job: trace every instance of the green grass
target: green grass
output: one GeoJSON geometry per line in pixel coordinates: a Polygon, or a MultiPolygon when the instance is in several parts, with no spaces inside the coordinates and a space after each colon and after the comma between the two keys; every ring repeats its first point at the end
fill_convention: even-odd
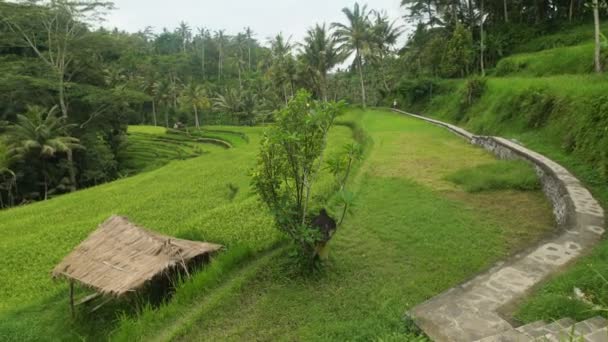
{"type": "Polygon", "coordinates": [[[540,181],[531,165],[523,161],[501,161],[497,163],[479,165],[472,168],[459,170],[447,176],[446,179],[455,183],[463,187],[468,192],[477,192],[495,190],[509,190],[509,189],[526,191],[531,190],[540,190],[540,181]]]}
{"type": "MultiPolygon", "coordinates": [[[[220,256],[231,260],[226,268],[236,267],[239,254],[244,258],[269,249],[283,238],[274,227],[270,216],[250,190],[249,170],[253,167],[262,128],[230,128],[230,130],[246,134],[251,142],[229,150],[218,148],[193,159],[172,161],[162,168],[117,181],[30,205],[0,211],[0,252],[3,256],[0,265],[4,275],[0,280],[0,340],[46,340],[103,339],[118,324],[116,312],[129,307],[120,304],[110,305],[93,315],[82,313],[76,321],[70,320],[66,283],[51,281],[50,274],[51,269],[97,226],[112,214],[126,215],[135,222],[156,231],[175,236],[216,242],[228,246],[227,256],[220,256]],[[239,189],[235,196],[229,185],[235,186],[239,189]]],[[[332,146],[327,153],[334,153],[352,139],[350,130],[344,127],[336,127],[329,138],[332,146]]],[[[325,195],[333,186],[333,181],[324,172],[316,195],[325,195]]],[[[87,291],[79,290],[78,295],[82,295],[87,291]]],[[[127,318],[132,314],[127,309],[127,318]]]]}
{"type": "MultiPolygon", "coordinates": [[[[585,44],[593,41],[594,27],[592,23],[580,25],[579,24],[571,25],[566,25],[553,34],[543,35],[516,46],[515,50],[520,53],[527,52],[534,52],[551,49],[570,46],[585,44]]],[[[603,28],[604,35],[608,33],[608,28],[604,27],[603,28]]]]}
{"type": "Polygon", "coordinates": [[[501,59],[497,65],[494,72],[498,76],[507,76],[511,75],[537,77],[542,76],[570,74],[591,74],[594,70],[594,43],[588,43],[586,44],[550,49],[532,53],[526,53],[514,55],[501,59]]]}
{"type": "Polygon", "coordinates": [[[403,320],[403,315],[408,308],[458,283],[546,233],[552,225],[551,209],[539,192],[494,191],[483,194],[467,193],[443,178],[457,170],[473,166],[499,163],[489,153],[473,147],[443,129],[415,120],[381,111],[351,113],[352,120],[358,121],[373,142],[366,158],[351,186],[356,194],[356,206],[353,215],[348,217],[331,244],[331,261],[324,273],[304,278],[290,272],[287,253],[280,253],[261,269],[247,286],[227,297],[220,305],[194,304],[184,310],[188,312],[181,325],[154,326],[142,340],[154,339],[201,340],[321,340],[325,341],[414,340],[403,320]],[[157,332],[172,331],[159,337],[157,332]]]}

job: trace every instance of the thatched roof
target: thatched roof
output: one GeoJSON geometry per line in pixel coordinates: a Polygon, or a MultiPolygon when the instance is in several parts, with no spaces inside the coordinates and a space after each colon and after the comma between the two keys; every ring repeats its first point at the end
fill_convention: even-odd
{"type": "Polygon", "coordinates": [[[204,256],[219,250],[222,246],[215,244],[178,239],[152,232],[132,224],[126,217],[112,216],[101,225],[85,240],[72,251],[52,272],[53,277],[63,277],[77,281],[105,295],[120,296],[139,289],[156,276],[177,266],[185,266],[189,260],[200,256],[204,256]]]}

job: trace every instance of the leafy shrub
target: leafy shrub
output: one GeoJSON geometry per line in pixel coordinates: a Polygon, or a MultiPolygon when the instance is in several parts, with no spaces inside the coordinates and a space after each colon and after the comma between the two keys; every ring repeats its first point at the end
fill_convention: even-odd
{"type": "Polygon", "coordinates": [[[540,182],[531,165],[523,161],[501,161],[491,164],[483,164],[476,167],[464,169],[458,171],[446,177],[446,179],[463,187],[468,192],[476,192],[498,190],[536,190],[540,188],[540,182]]]}
{"type": "Polygon", "coordinates": [[[297,253],[305,265],[316,258],[316,245],[327,240],[318,228],[313,227],[310,212],[311,206],[310,202],[314,185],[322,166],[322,157],[326,147],[327,135],[337,116],[343,112],[344,102],[332,103],[313,101],[311,94],[306,91],[299,91],[293,100],[283,109],[276,114],[276,124],[264,134],[262,141],[256,169],[253,174],[252,183],[257,193],[273,214],[276,226],[290,238],[298,248],[297,253]]]}
{"type": "Polygon", "coordinates": [[[465,90],[466,88],[466,101],[469,106],[473,104],[475,100],[480,99],[486,89],[486,78],[476,77],[467,80],[465,90]]]}

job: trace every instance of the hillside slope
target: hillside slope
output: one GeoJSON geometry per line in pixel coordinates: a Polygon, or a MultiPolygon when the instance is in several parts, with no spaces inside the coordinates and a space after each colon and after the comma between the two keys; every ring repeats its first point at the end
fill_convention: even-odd
{"type": "MultiPolygon", "coordinates": [[[[517,140],[528,147],[546,155],[565,166],[587,185],[604,207],[608,207],[608,76],[591,74],[592,46],[579,35],[585,30],[581,29],[541,38],[520,48],[521,51],[536,51],[508,57],[499,62],[493,76],[485,79],[459,80],[436,80],[433,94],[410,103],[406,109],[455,123],[479,134],[498,135],[517,140]]],[[[518,315],[522,321],[551,320],[568,317],[580,320],[592,317],[598,313],[590,303],[579,300],[573,294],[573,288],[579,288],[590,298],[600,303],[606,303],[608,296],[605,279],[608,279],[608,243],[603,243],[586,258],[538,291],[522,308],[518,315]]]]}

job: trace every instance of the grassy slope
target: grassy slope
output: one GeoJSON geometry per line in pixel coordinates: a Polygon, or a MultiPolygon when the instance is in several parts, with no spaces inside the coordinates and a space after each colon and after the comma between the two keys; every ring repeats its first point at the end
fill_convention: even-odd
{"type": "MultiPolygon", "coordinates": [[[[463,106],[463,95],[464,81],[449,80],[444,83],[446,90],[429,103],[417,106],[419,110],[430,115],[459,124],[477,133],[500,135],[512,138],[566,166],[585,183],[604,207],[608,208],[608,120],[608,75],[558,75],[563,73],[582,72],[587,66],[587,61],[577,66],[573,58],[589,59],[577,55],[590,53],[588,43],[588,27],[583,27],[563,33],[541,38],[521,48],[522,51],[533,51],[547,47],[558,47],[557,49],[512,56],[512,60],[524,59],[528,67],[516,77],[489,78],[484,95],[471,106],[463,106]],[[550,73],[550,77],[521,77],[550,73]],[[573,52],[570,56],[557,56],[561,52],[573,52]]],[[[604,242],[578,263],[539,289],[520,309],[515,316],[525,323],[541,319],[549,320],[570,317],[581,320],[601,313],[607,317],[606,312],[592,311],[590,306],[573,299],[573,288],[578,287],[596,301],[608,302],[608,288],[604,279],[608,279],[608,242],[604,242]]]]}
{"type": "Polygon", "coordinates": [[[539,237],[553,224],[550,209],[540,193],[507,191],[471,194],[443,179],[447,174],[463,168],[497,162],[493,157],[480,149],[474,148],[446,131],[426,123],[384,112],[377,111],[358,116],[373,140],[373,146],[353,185],[357,195],[356,213],[348,218],[332,243],[332,259],[326,273],[316,277],[304,278],[287,274],[285,256],[281,254],[259,272],[252,283],[218,305],[210,307],[204,303],[193,309],[186,309],[190,315],[182,326],[168,326],[149,331],[150,336],[158,336],[156,331],[172,331],[167,336],[183,340],[344,340],[403,339],[408,337],[402,319],[406,309],[461,281],[500,258],[539,237]]]}
{"type": "MultiPolygon", "coordinates": [[[[47,201],[0,212],[0,253],[3,257],[0,262],[3,275],[0,279],[0,340],[60,340],[82,338],[98,339],[107,334],[116,322],[115,310],[120,307],[110,305],[94,315],[79,315],[79,320],[72,322],[69,318],[66,283],[52,281],[49,276],[51,270],[72,248],[85,238],[100,223],[112,214],[125,215],[140,224],[154,230],[176,236],[212,241],[228,246],[228,260],[231,253],[247,255],[243,250],[254,252],[267,249],[280,239],[268,215],[250,192],[248,173],[255,159],[261,128],[228,128],[246,133],[252,142],[230,150],[220,149],[193,159],[172,162],[163,168],[47,201]],[[228,184],[236,185],[240,189],[233,199],[228,184]]],[[[338,127],[332,132],[330,153],[350,140],[350,131],[344,127],[338,127]]],[[[329,189],[332,180],[324,176],[320,191],[329,189]]],[[[238,261],[226,261],[233,264],[238,261]]]]}

